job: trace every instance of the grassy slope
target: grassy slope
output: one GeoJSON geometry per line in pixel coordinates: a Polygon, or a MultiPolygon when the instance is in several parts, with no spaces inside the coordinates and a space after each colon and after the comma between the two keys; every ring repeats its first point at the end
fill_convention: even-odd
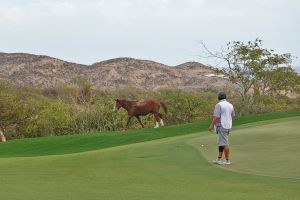
{"type": "MultiPolygon", "coordinates": [[[[157,129],[151,129],[137,130],[125,132],[108,132],[91,134],[66,136],[37,138],[16,140],[10,141],[6,143],[0,143],[0,157],[14,157],[31,156],[54,155],[72,153],[81,152],[100,149],[122,145],[147,141],[169,137],[194,133],[206,130],[210,122],[206,121],[202,122],[190,124],[169,126],[157,129]]],[[[258,115],[251,115],[237,118],[234,125],[239,125],[248,123],[295,116],[300,116],[300,112],[283,112],[279,113],[270,113],[258,115]]]]}
{"type": "MultiPolygon", "coordinates": [[[[210,163],[199,154],[198,150],[186,143],[197,138],[206,137],[207,131],[200,134],[192,134],[134,144],[75,154],[34,157],[24,157],[0,158],[0,199],[11,200],[29,200],[33,199],[54,200],[63,200],[68,199],[77,200],[93,200],[104,199],[111,200],[128,199],[132,200],[149,199],[171,199],[176,200],[221,199],[228,198],[232,200],[241,200],[265,199],[280,200],[285,199],[296,200],[300,195],[300,179],[275,178],[237,173],[232,171],[225,170],[210,163]]],[[[260,122],[245,126],[253,131],[252,127],[259,131],[260,122]]],[[[289,118],[297,123],[299,118],[289,118]]],[[[247,129],[240,128],[235,131],[240,132],[247,129]]],[[[298,140],[294,140],[294,144],[298,144],[299,137],[298,140]]],[[[277,122],[289,120],[274,120],[277,122]]],[[[277,161],[276,166],[282,166],[277,161]]],[[[241,140],[243,133],[236,133],[241,135],[241,140]]]]}
{"type": "MultiPolygon", "coordinates": [[[[296,159],[300,157],[300,151],[298,150],[300,141],[300,123],[299,125],[300,117],[290,118],[277,120],[273,120],[272,124],[255,123],[255,124],[239,127],[239,129],[231,132],[230,140],[232,144],[231,150],[232,154],[231,158],[234,164],[226,168],[234,171],[238,171],[253,174],[257,174],[267,176],[294,178],[300,179],[300,159],[296,159]]],[[[189,142],[199,150],[210,162],[216,155],[216,135],[206,135],[206,136],[195,138],[189,142]]]]}

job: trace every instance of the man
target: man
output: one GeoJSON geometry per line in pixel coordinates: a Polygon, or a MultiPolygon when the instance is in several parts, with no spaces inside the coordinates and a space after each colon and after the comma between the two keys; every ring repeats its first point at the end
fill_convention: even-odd
{"type": "Polygon", "coordinates": [[[226,94],[223,92],[219,92],[218,97],[219,103],[216,104],[211,125],[209,127],[209,131],[213,131],[214,126],[217,134],[218,148],[219,151],[218,158],[213,161],[213,163],[220,164],[220,165],[227,164],[227,165],[231,164],[230,160],[229,159],[229,140],[228,142],[229,131],[232,127],[232,122],[235,115],[234,109],[233,105],[226,100],[226,94]],[[225,159],[222,159],[223,153],[223,151],[225,155],[225,159]]]}

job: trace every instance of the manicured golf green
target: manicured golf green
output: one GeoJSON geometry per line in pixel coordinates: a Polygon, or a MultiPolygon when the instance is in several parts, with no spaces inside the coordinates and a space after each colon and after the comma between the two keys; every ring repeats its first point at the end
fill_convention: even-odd
{"type": "MultiPolygon", "coordinates": [[[[231,159],[233,163],[230,167],[226,166],[226,169],[252,174],[256,174],[264,176],[268,176],[292,178],[296,178],[300,179],[300,153],[299,149],[300,145],[300,117],[296,117],[292,119],[273,120],[274,123],[270,124],[263,123],[256,123],[256,126],[252,126],[255,124],[241,126],[231,132],[230,138],[231,144],[231,159]]],[[[211,160],[216,154],[216,136],[214,135],[209,135],[190,140],[190,143],[200,150],[207,160],[211,160]]]]}
{"type": "MultiPolygon", "coordinates": [[[[59,155],[52,155],[54,151],[49,150],[49,155],[35,156],[40,154],[29,153],[32,149],[20,157],[2,153],[3,157],[0,160],[0,199],[11,200],[25,200],[40,199],[47,200],[84,199],[88,200],[111,199],[176,199],[219,199],[223,198],[234,199],[281,199],[298,199],[300,195],[299,154],[297,150],[300,140],[300,116],[263,122],[259,122],[238,126],[231,132],[232,154],[232,166],[221,167],[211,164],[210,160],[214,159],[216,151],[215,135],[206,131],[198,133],[165,138],[131,144],[120,146],[89,151],[77,153],[62,154],[63,151],[57,151],[59,155]],[[27,155],[32,157],[23,157],[27,155]]],[[[6,144],[0,144],[0,150],[13,151],[14,141],[6,144]]],[[[26,148],[26,142],[32,143],[33,139],[21,141],[26,148]]],[[[38,143],[39,138],[33,140],[38,143]]],[[[89,146],[89,142],[84,145],[89,146]]]]}

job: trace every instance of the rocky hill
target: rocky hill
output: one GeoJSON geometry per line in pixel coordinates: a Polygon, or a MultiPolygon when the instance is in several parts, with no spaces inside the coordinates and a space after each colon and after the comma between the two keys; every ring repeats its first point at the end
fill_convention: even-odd
{"type": "Polygon", "coordinates": [[[209,87],[221,88],[230,85],[229,80],[212,75],[214,70],[198,62],[189,62],[176,66],[169,66],[149,60],[141,60],[130,58],[118,58],[95,63],[91,65],[84,65],[68,62],[47,56],[18,53],[0,53],[0,79],[9,81],[21,85],[37,85],[46,88],[54,87],[57,83],[63,83],[70,84],[73,78],[84,75],[94,88],[105,89],[113,89],[121,87],[134,87],[146,89],[156,89],[164,87],[172,87],[188,89],[204,88],[209,87]]]}

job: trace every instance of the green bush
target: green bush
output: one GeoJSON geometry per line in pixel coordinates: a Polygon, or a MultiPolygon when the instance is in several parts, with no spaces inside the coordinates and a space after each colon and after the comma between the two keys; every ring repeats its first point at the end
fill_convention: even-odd
{"type": "MultiPolygon", "coordinates": [[[[77,101],[82,88],[73,86],[63,85],[59,85],[55,88],[48,89],[48,90],[30,87],[18,87],[6,82],[0,82],[0,127],[3,131],[8,139],[31,137],[72,134],[105,131],[113,131],[122,130],[127,121],[127,113],[124,109],[120,109],[117,113],[112,112],[116,98],[127,98],[133,100],[137,100],[156,99],[167,104],[168,110],[167,115],[161,110],[166,125],[195,122],[211,118],[214,106],[217,102],[217,91],[208,89],[195,91],[186,91],[178,89],[163,89],[155,91],[146,90],[131,88],[126,88],[110,91],[90,90],[84,101],[77,101]]],[[[300,101],[299,97],[295,98],[290,98],[278,95],[276,96],[257,96],[253,95],[246,106],[234,91],[226,91],[230,102],[234,104],[237,115],[282,111],[299,110],[300,101]]],[[[153,127],[155,124],[155,118],[151,115],[141,117],[143,124],[147,127],[153,127]]],[[[141,128],[136,118],[132,118],[130,125],[130,129],[137,129],[141,128]]]]}
{"type": "Polygon", "coordinates": [[[31,121],[24,129],[24,136],[27,137],[45,136],[64,135],[71,134],[75,131],[74,127],[75,123],[74,119],[71,114],[71,106],[59,101],[55,101],[50,99],[44,98],[38,98],[40,99],[35,99],[30,102],[32,106],[35,106],[36,112],[31,121]]]}

